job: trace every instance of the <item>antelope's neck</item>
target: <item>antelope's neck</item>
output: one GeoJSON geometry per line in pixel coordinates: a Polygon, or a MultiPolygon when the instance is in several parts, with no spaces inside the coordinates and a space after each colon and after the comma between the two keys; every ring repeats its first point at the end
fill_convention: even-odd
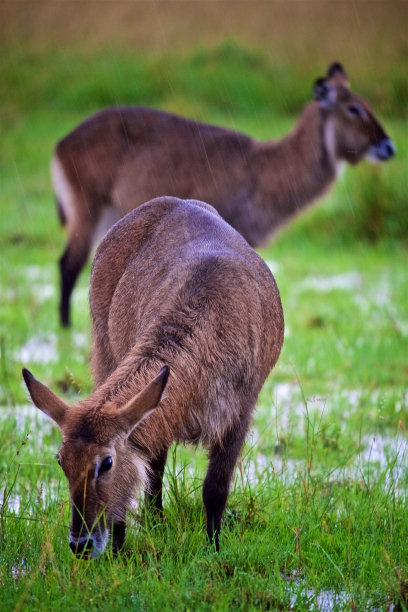
{"type": "Polygon", "coordinates": [[[154,362],[150,363],[147,359],[141,358],[135,351],[131,351],[125,358],[107,377],[104,381],[97,385],[91,394],[84,402],[89,405],[96,406],[101,408],[107,405],[115,406],[120,409],[147,385],[157,374],[163,364],[154,362]]]}
{"type": "Polygon", "coordinates": [[[307,105],[293,131],[281,140],[276,142],[260,143],[254,155],[254,169],[257,173],[258,190],[257,207],[263,217],[263,226],[270,234],[323,194],[335,180],[339,169],[335,153],[335,137],[333,124],[314,101],[307,105]]]}

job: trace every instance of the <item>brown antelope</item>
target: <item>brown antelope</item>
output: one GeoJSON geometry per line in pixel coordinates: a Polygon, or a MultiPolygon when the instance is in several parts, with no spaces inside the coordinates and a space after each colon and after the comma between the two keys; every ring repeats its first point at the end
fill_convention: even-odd
{"type": "Polygon", "coordinates": [[[394,147],[365,100],[351,92],[342,66],[336,62],[328,69],[327,77],[316,81],[313,100],[306,105],[294,130],[280,141],[260,142],[238,132],[199,123],[157,110],[137,107],[116,107],[106,109],[87,119],[57,145],[52,164],[53,178],[61,220],[67,225],[68,242],[60,261],[61,286],[60,313],[62,325],[70,325],[70,297],[76,280],[88,257],[93,245],[113,223],[132,209],[156,196],[169,195],[208,201],[254,248],[264,243],[276,229],[325,192],[336,178],[340,164],[344,161],[354,164],[366,157],[379,161],[386,160],[394,155],[394,147]]]}
{"type": "Polygon", "coordinates": [[[111,532],[115,550],[122,546],[125,530],[125,513],[135,491],[143,485],[156,509],[162,510],[162,480],[168,449],[172,442],[201,443],[209,450],[209,464],[203,487],[203,500],[206,512],[208,535],[218,549],[218,536],[234,467],[246,435],[259,391],[278,358],[283,341],[284,323],[278,288],[268,267],[243,238],[207,203],[162,197],[145,204],[128,214],[109,231],[96,252],[91,275],[90,304],[93,323],[93,344],[91,360],[95,389],[88,398],[70,407],[26,370],[22,371],[33,403],[53,419],[61,430],[63,439],[58,458],[68,480],[72,509],[70,547],[75,552],[95,557],[104,550],[111,532]]]}

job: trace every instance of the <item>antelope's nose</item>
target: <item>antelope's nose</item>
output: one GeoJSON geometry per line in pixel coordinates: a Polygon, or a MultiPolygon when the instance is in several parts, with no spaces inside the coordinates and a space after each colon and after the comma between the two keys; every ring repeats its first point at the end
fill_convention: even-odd
{"type": "Polygon", "coordinates": [[[78,556],[88,552],[91,552],[93,549],[93,542],[92,538],[84,538],[83,540],[75,541],[70,541],[69,545],[71,550],[74,554],[78,556]]]}
{"type": "Polygon", "coordinates": [[[381,160],[387,160],[391,158],[395,155],[396,151],[396,148],[392,140],[388,138],[386,138],[381,141],[378,146],[378,150],[379,156],[381,160]]]}

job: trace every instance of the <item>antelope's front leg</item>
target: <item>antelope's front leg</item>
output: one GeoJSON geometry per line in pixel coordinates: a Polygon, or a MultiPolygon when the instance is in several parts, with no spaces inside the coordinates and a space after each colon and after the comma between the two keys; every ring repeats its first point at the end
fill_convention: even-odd
{"type": "Polygon", "coordinates": [[[126,530],[126,522],[117,522],[113,523],[112,530],[112,550],[116,555],[122,548],[124,543],[126,530]]]}
{"type": "Polygon", "coordinates": [[[146,502],[149,507],[152,507],[156,514],[161,514],[163,510],[162,493],[162,488],[165,465],[167,459],[168,449],[166,448],[159,453],[155,458],[150,460],[150,465],[151,473],[149,476],[149,489],[146,493],[146,502]]]}

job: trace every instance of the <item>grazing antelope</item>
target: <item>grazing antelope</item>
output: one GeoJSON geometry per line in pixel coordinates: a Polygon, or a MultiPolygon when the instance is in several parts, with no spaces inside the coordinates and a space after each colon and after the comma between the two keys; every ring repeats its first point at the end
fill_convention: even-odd
{"type": "Polygon", "coordinates": [[[210,205],[198,201],[162,197],[147,203],[129,213],[109,231],[96,252],[91,275],[90,304],[93,323],[93,346],[91,360],[95,388],[89,397],[72,406],[65,404],[27,370],[22,372],[33,403],[53,419],[61,430],[63,439],[58,458],[68,480],[72,507],[70,546],[75,553],[96,556],[104,550],[111,532],[115,549],[121,548],[125,533],[125,513],[136,490],[143,486],[157,509],[162,510],[162,480],[168,449],[172,442],[202,444],[209,450],[209,464],[203,487],[208,535],[217,548],[221,521],[235,464],[243,444],[260,389],[277,360],[283,343],[284,325],[280,296],[274,278],[266,265],[239,233],[229,226],[210,205]]]}
{"type": "Polygon", "coordinates": [[[316,80],[313,100],[306,105],[294,130],[280,141],[260,142],[238,132],[196,122],[157,110],[138,107],[115,107],[106,109],[89,118],[58,143],[52,163],[52,173],[61,219],[67,226],[68,242],[60,261],[61,287],[60,316],[63,326],[70,323],[70,297],[76,280],[88,257],[92,247],[111,225],[129,211],[154,197],[167,195],[208,201],[254,248],[264,243],[276,229],[325,192],[335,180],[340,163],[344,161],[354,164],[366,157],[379,161],[387,160],[394,155],[394,147],[366,101],[350,91],[345,72],[337,62],[328,69],[327,77],[316,80]]]}

